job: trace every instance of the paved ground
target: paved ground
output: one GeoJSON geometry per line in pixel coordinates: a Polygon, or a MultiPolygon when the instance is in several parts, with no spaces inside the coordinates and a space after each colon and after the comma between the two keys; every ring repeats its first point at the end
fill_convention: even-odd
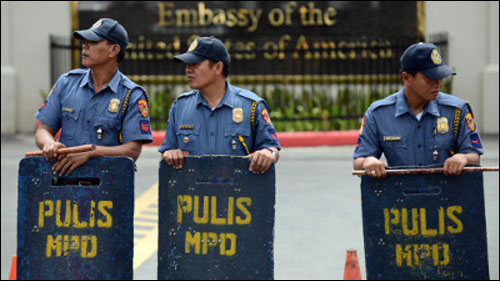
{"type": "MultiPolygon", "coordinates": [[[[365,271],[361,209],[360,179],[351,175],[352,166],[351,161],[352,146],[338,147],[284,149],[277,171],[277,188],[275,234],[275,279],[339,279],[343,277],[346,249],[357,249],[363,278],[366,278],[365,271]]],[[[2,253],[1,270],[2,279],[8,278],[12,256],[16,250],[17,180],[18,164],[26,151],[36,150],[31,136],[2,137],[1,156],[2,253]]],[[[485,197],[488,239],[488,250],[491,279],[498,279],[499,249],[499,173],[485,173],[485,197]]],[[[138,280],[156,279],[157,265],[156,259],[155,228],[154,223],[149,226],[147,220],[143,220],[143,226],[136,217],[136,248],[142,251],[141,258],[136,256],[134,278],[138,280]]],[[[154,201],[154,185],[158,179],[158,171],[159,155],[154,148],[145,147],[137,164],[138,168],[136,175],[136,210],[147,207],[144,202],[154,201]]],[[[483,166],[498,166],[499,144],[498,137],[483,138],[486,154],[482,159],[483,166]]],[[[155,215],[154,211],[144,209],[151,219],[155,215]]]]}

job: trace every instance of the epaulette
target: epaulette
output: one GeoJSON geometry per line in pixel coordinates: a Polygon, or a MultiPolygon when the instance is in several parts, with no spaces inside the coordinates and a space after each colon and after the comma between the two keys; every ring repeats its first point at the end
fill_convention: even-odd
{"type": "Polygon", "coordinates": [[[124,87],[128,89],[132,92],[138,89],[144,94],[148,102],[148,105],[150,100],[146,90],[140,85],[136,83],[131,80],[126,76],[122,74],[122,78],[120,82],[124,87]]]}
{"type": "Polygon", "coordinates": [[[465,105],[469,108],[468,109],[472,116],[473,119],[474,117],[474,115],[471,107],[469,103],[467,102],[469,101],[464,101],[465,105]]]}
{"type": "Polygon", "coordinates": [[[253,101],[258,102],[262,101],[263,99],[258,96],[254,93],[247,90],[245,90],[240,88],[234,87],[236,91],[236,94],[240,96],[244,97],[253,101]]]}
{"type": "Polygon", "coordinates": [[[67,75],[82,75],[87,73],[88,69],[83,69],[79,68],[81,69],[75,69],[70,71],[65,74],[67,75]]]}
{"type": "Polygon", "coordinates": [[[369,110],[374,110],[380,107],[391,105],[395,104],[397,101],[397,97],[398,93],[395,93],[383,99],[373,102],[369,108],[369,110]]]}
{"type": "Polygon", "coordinates": [[[448,94],[440,93],[439,94],[437,99],[438,104],[443,105],[449,106],[457,108],[463,108],[463,106],[467,103],[465,102],[459,98],[448,94]]]}
{"type": "Polygon", "coordinates": [[[193,90],[188,92],[183,93],[180,95],[179,95],[177,99],[188,97],[193,95],[197,93],[197,90],[193,90]]]}

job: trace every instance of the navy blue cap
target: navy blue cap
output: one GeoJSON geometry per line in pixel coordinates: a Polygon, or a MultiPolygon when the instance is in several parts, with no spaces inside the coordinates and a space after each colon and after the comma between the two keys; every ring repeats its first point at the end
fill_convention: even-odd
{"type": "Polygon", "coordinates": [[[421,42],[412,45],[406,49],[400,59],[401,67],[402,71],[416,71],[420,72],[430,79],[436,80],[440,80],[450,75],[455,75],[456,73],[451,69],[445,65],[441,55],[440,49],[432,43],[425,43],[421,42]]]}
{"type": "Polygon", "coordinates": [[[124,52],[128,44],[128,36],[127,32],[124,27],[115,20],[107,18],[101,18],[95,23],[93,25],[90,29],[75,31],[72,36],[77,39],[81,39],[89,41],[99,41],[108,40],[115,44],[119,44],[121,48],[120,53],[124,52]]]}
{"type": "Polygon", "coordinates": [[[218,62],[229,63],[230,59],[228,51],[226,47],[223,42],[216,38],[212,36],[210,37],[201,37],[193,41],[188,50],[188,52],[174,57],[174,61],[179,62],[183,62],[187,64],[195,64],[201,62],[206,59],[210,59],[218,62]]]}

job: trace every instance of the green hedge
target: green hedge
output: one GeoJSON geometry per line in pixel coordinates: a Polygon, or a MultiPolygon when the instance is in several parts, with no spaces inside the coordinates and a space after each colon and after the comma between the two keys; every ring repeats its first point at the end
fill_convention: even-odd
{"type": "MultiPolygon", "coordinates": [[[[362,116],[371,103],[398,91],[402,85],[385,85],[381,84],[375,85],[337,85],[338,89],[336,97],[329,96],[325,85],[296,87],[293,93],[285,86],[275,85],[242,87],[256,93],[266,100],[273,123],[277,131],[293,132],[298,131],[322,131],[359,129],[362,116]],[[300,93],[299,88],[303,89],[300,93]]],[[[151,102],[151,121],[153,130],[165,130],[169,110],[178,93],[173,93],[173,84],[158,92],[148,91],[151,102]]],[[[451,93],[452,79],[445,79],[441,92],[451,93]]]]}

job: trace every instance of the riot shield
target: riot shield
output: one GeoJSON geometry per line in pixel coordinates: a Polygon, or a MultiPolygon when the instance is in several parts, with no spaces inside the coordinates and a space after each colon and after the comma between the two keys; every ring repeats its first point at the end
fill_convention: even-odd
{"type": "Polygon", "coordinates": [[[274,165],[264,174],[258,176],[248,171],[250,159],[241,157],[219,156],[206,156],[204,157],[186,157],[182,170],[175,170],[162,160],[160,164],[159,185],[159,210],[158,279],[273,279],[274,264],[273,257],[275,186],[275,178],[274,165]]]}
{"type": "Polygon", "coordinates": [[[464,173],[460,176],[428,175],[414,175],[388,176],[384,179],[376,179],[362,176],[362,207],[367,279],[489,279],[482,172],[477,173],[464,173]]]}
{"type": "Polygon", "coordinates": [[[18,218],[17,275],[18,279],[44,279],[48,280],[61,279],[132,279],[134,191],[134,161],[125,157],[107,157],[93,158],[73,171],[69,176],[53,176],[52,171],[53,161],[48,161],[41,157],[24,158],[20,163],[18,183],[18,218]]]}

